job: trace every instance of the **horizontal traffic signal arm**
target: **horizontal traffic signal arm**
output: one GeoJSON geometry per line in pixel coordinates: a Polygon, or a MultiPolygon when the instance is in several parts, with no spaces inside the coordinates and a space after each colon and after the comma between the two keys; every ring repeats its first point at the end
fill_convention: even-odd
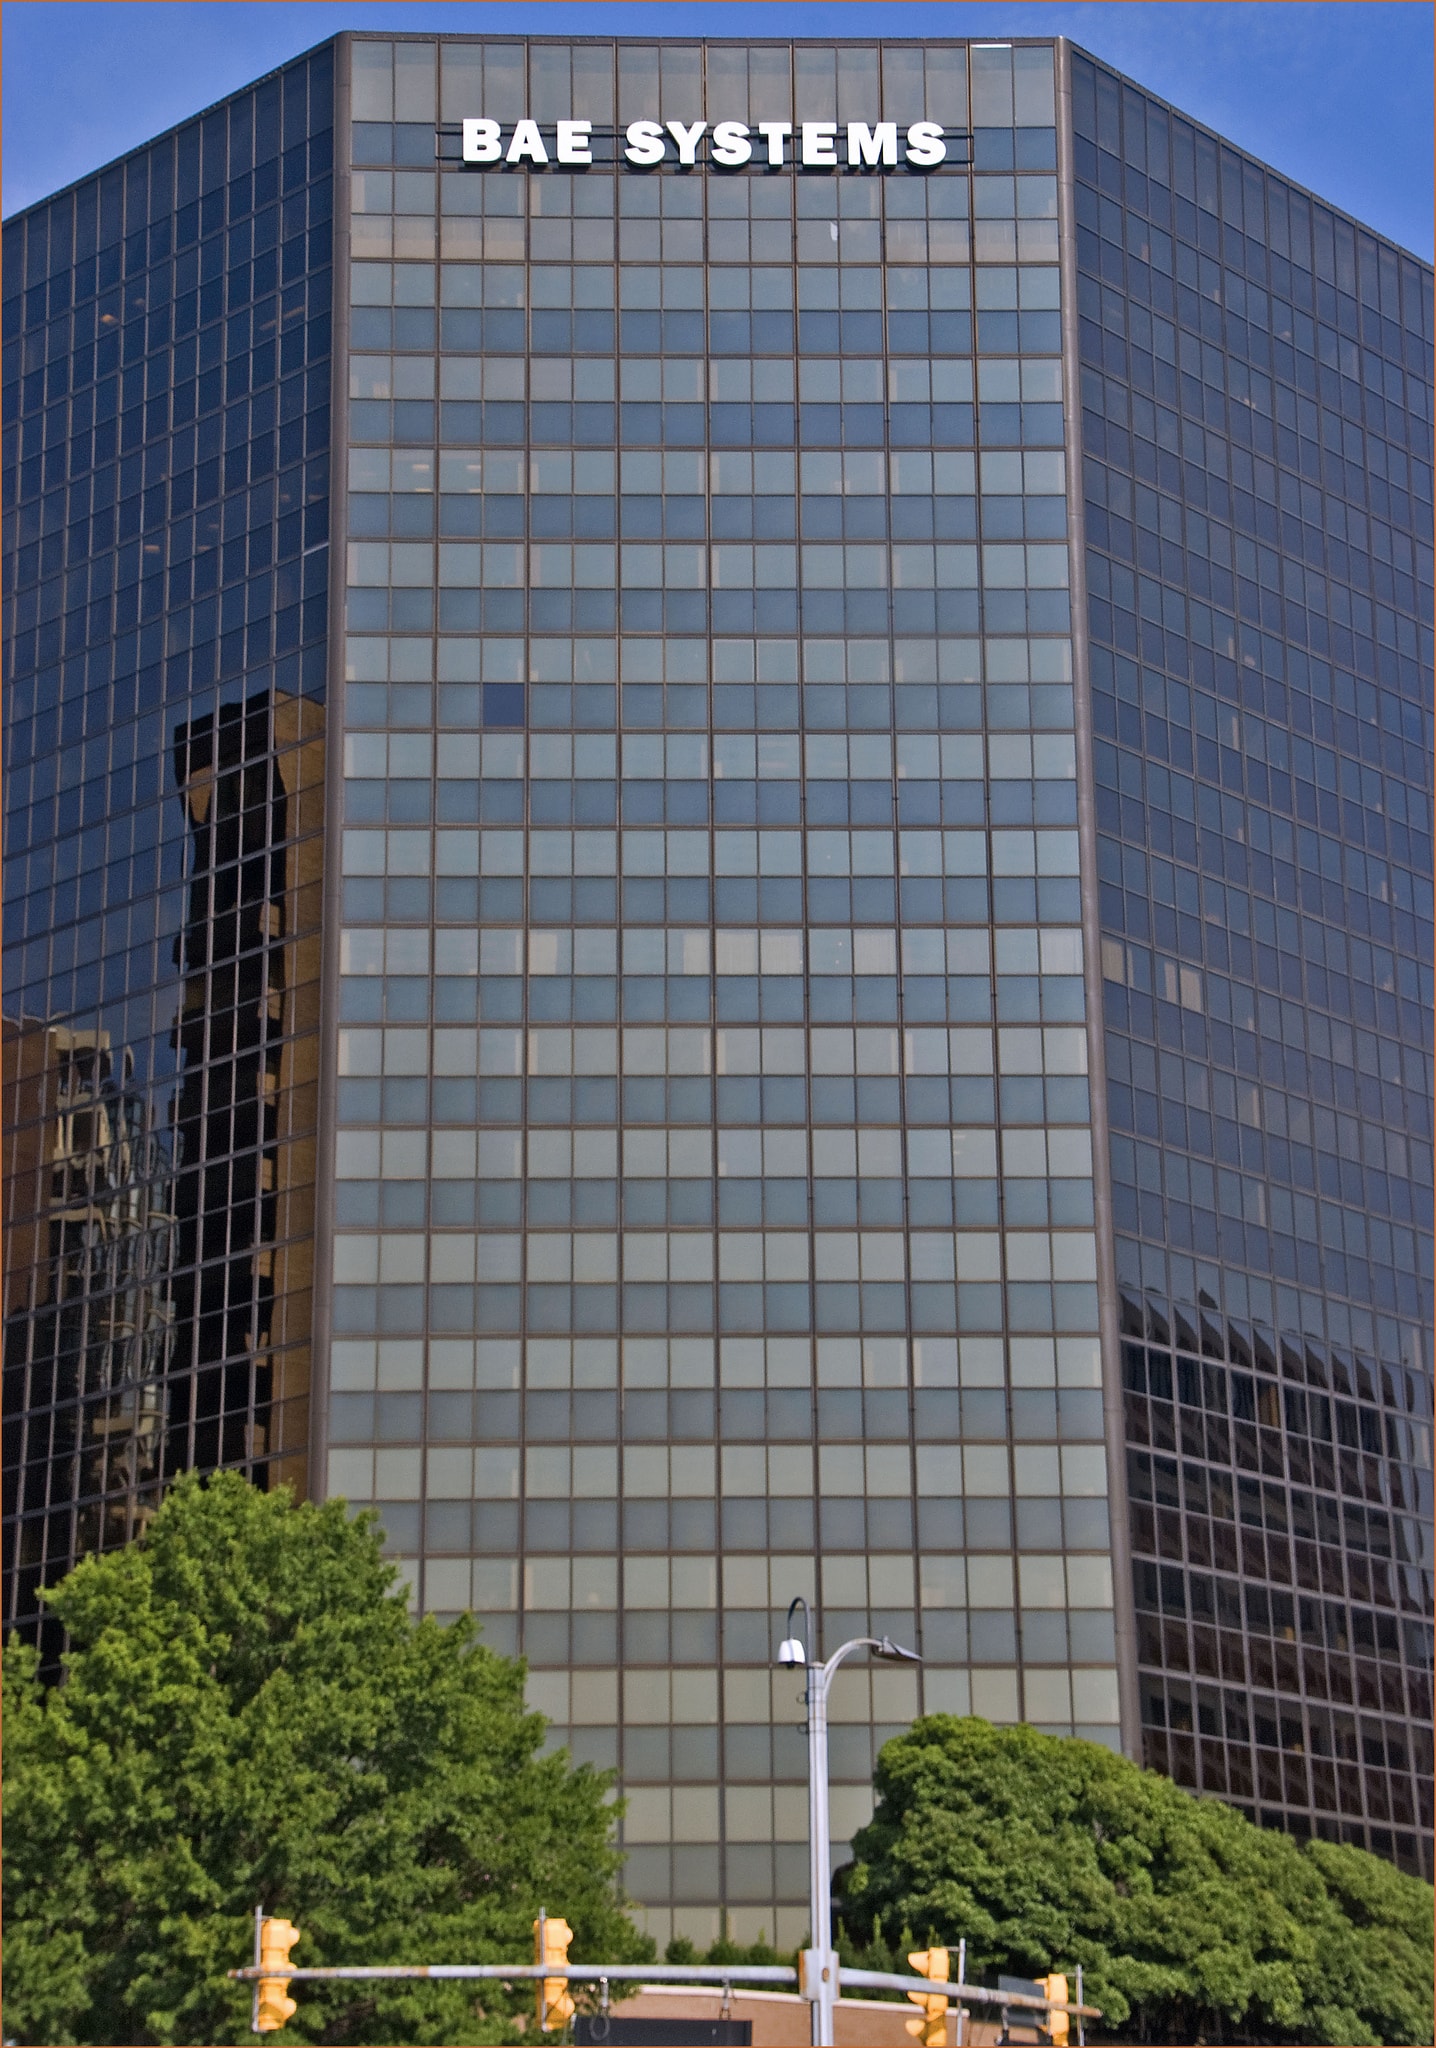
{"type": "Polygon", "coordinates": [[[993,1990],[964,1981],[936,1979],[916,1975],[869,1971],[842,1966],[841,1971],[842,1988],[899,1990],[909,1994],[916,1992],[932,1995],[943,1992],[952,2003],[984,2003],[999,2007],[1026,2008],[1045,2013],[1054,2010],[1063,2010],[1086,2019],[1101,2018],[1101,2009],[1087,2004],[1053,2002],[1044,1997],[993,1990]]]}
{"type": "MultiPolygon", "coordinates": [[[[608,1981],[670,1983],[745,1983],[797,1988],[797,1971],[789,1965],[644,1965],[616,1962],[548,1967],[536,1964],[439,1964],[319,1967],[285,1972],[294,1981],[424,1979],[520,1982],[562,1975],[573,1981],[608,1981]]],[[[951,2003],[1040,2010],[1064,2010],[1087,2019],[1101,2018],[1101,2008],[1073,2003],[1055,2008],[1046,1998],[995,1990],[955,1980],[941,1985],[951,2003]]],[[[934,1981],[918,1975],[867,1971],[841,1967],[841,1988],[935,1992],[934,1981]]],[[[266,1973],[248,1966],[228,1971],[228,1978],[246,1982],[266,1973]]]]}
{"type": "MultiPolygon", "coordinates": [[[[294,1980],[342,1980],[431,1979],[518,1982],[561,1976],[574,1981],[701,1982],[741,1982],[796,1986],[798,1972],[790,1965],[645,1965],[617,1963],[551,1965],[532,1963],[454,1964],[318,1967],[285,1971],[294,1980]]],[[[261,1969],[247,1967],[228,1971],[228,1978],[245,1982],[267,1973],[261,1969]]],[[[926,1981],[914,1978],[902,1980],[904,1984],[926,1981]]]]}

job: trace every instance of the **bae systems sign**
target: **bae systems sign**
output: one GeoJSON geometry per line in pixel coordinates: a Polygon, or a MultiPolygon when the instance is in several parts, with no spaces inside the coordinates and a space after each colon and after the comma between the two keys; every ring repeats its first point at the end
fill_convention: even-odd
{"type": "MultiPolygon", "coordinates": [[[[928,171],[947,161],[950,144],[967,143],[968,137],[927,120],[903,126],[895,122],[757,122],[721,121],[717,123],[637,120],[623,130],[621,160],[637,168],[653,168],[667,161],[682,166],[710,165],[734,170],[753,163],[818,170],[906,167],[928,171]]],[[[592,166],[596,161],[593,122],[571,119],[542,124],[527,118],[509,124],[481,117],[462,121],[462,162],[475,165],[538,166],[592,166]]],[[[614,160],[606,149],[601,160],[614,160]]]]}

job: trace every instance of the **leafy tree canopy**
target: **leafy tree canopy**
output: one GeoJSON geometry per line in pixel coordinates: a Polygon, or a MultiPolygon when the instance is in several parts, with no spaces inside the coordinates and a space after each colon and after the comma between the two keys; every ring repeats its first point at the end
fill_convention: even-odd
{"type": "MultiPolygon", "coordinates": [[[[352,1518],[343,1502],[296,1506],[287,1491],[265,1494],[231,1474],[177,1482],[140,1543],[81,1563],[48,1597],[70,1640],[61,1684],[43,1688],[31,1649],[13,1642],[5,1654],[5,2023],[7,2036],[28,2044],[250,2042],[248,1987],[225,1982],[225,1969],[250,1962],[255,1903],[301,1927],[295,1965],[532,1959],[531,1922],[541,1906],[571,1922],[574,1960],[640,1960],[652,1951],[625,1914],[605,1776],[541,1751],[545,1723],[523,1706],[524,1667],[479,1645],[472,1622],[414,1621],[370,1517],[352,1518]]],[[[532,1992],[437,1984],[294,1986],[299,2012],[273,2042],[456,2043],[511,2040],[532,1992]]]]}
{"type": "Polygon", "coordinates": [[[938,1714],[885,1744],[878,1759],[875,1818],[854,1839],[854,1860],[839,1877],[846,1944],[865,1959],[966,1937],[968,1975],[1002,1972],[1032,1977],[1082,1964],[1087,1998],[1105,2012],[1101,2036],[1135,2041],[1405,2044],[1432,2040],[1433,1888],[1361,1850],[1264,1831],[1217,1800],[1197,1797],[1095,1744],[938,1714]]]}
{"type": "Polygon", "coordinates": [[[785,1965],[796,1968],[797,1951],[780,1952],[771,1945],[764,1933],[751,1943],[739,1943],[727,1931],[701,1952],[691,1938],[680,1936],[671,1939],[666,1946],[664,1960],[673,1965],[706,1964],[737,1966],[744,1965],[785,1965]]]}

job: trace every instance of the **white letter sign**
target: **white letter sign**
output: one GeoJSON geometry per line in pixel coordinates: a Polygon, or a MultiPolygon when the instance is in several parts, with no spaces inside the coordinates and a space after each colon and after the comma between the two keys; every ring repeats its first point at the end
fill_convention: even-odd
{"type": "Polygon", "coordinates": [[[560,120],[557,124],[557,161],[562,164],[591,165],[593,161],[590,146],[592,123],[586,120],[560,120]]]}
{"type": "MultiPolygon", "coordinates": [[[[940,122],[920,121],[909,125],[901,136],[897,122],[802,121],[718,122],[637,119],[623,130],[621,161],[644,170],[667,162],[689,170],[705,163],[727,170],[758,162],[777,169],[793,165],[810,170],[897,168],[900,161],[915,170],[928,170],[949,160],[948,133],[940,122]]],[[[483,116],[461,120],[461,162],[478,165],[594,167],[593,120],[569,118],[540,122],[528,116],[509,123],[483,116]]],[[[967,143],[965,131],[954,131],[953,141],[967,143]]],[[[612,161],[605,146],[599,161],[612,161]]]]}
{"type": "Polygon", "coordinates": [[[463,161],[475,163],[488,163],[498,161],[501,154],[500,127],[498,122],[490,119],[464,119],[462,126],[463,161]]]}
{"type": "Polygon", "coordinates": [[[656,121],[639,120],[628,125],[626,132],[625,157],[632,163],[642,166],[649,166],[662,161],[665,146],[663,131],[656,121]]]}
{"type": "Polygon", "coordinates": [[[865,165],[874,167],[881,163],[888,166],[895,166],[897,162],[897,123],[879,123],[875,128],[861,122],[851,122],[847,128],[847,161],[849,165],[865,165]]]}
{"type": "Polygon", "coordinates": [[[505,160],[511,163],[527,160],[537,163],[546,164],[549,158],[540,134],[538,123],[530,118],[517,121],[505,160]]]}

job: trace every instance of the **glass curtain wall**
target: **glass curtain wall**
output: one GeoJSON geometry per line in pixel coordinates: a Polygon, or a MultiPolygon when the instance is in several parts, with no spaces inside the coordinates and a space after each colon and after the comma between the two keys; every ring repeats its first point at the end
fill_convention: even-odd
{"type": "Polygon", "coordinates": [[[1432,272],[1084,58],[1073,57],[1082,426],[1110,1107],[1145,1760],[1186,1784],[1223,1795],[1266,1823],[1351,1841],[1431,1872],[1431,1106],[1432,272]]]}
{"type": "Polygon", "coordinates": [[[427,1610],[479,1612],[491,1641],[530,1658],[532,1695],[578,1755],[622,1767],[629,1885],[663,1931],[801,1934],[806,1919],[805,1760],[793,1680],[771,1677],[774,1618],[798,1592],[818,1602],[824,1643],[884,1630],[925,1652],[924,1671],[846,1670],[833,1699],[834,1832],[841,1844],[866,1813],[874,1747],[926,1704],[1118,1741],[1078,875],[1051,48],[611,45],[353,40],[343,937],[329,1489],[376,1505],[427,1610]],[[794,117],[938,122],[972,135],[933,175],[616,167],[615,123],[794,117]],[[461,120],[591,119],[592,169],[462,167],[461,120]]]}
{"type": "Polygon", "coordinates": [[[143,1526],[167,1477],[184,1467],[225,1465],[306,1482],[327,596],[333,62],[323,49],[6,225],[3,364],[6,677],[4,1052],[5,1197],[4,1448],[5,1627],[37,1628],[37,1594],[84,1551],[125,1540],[143,1526]]]}

